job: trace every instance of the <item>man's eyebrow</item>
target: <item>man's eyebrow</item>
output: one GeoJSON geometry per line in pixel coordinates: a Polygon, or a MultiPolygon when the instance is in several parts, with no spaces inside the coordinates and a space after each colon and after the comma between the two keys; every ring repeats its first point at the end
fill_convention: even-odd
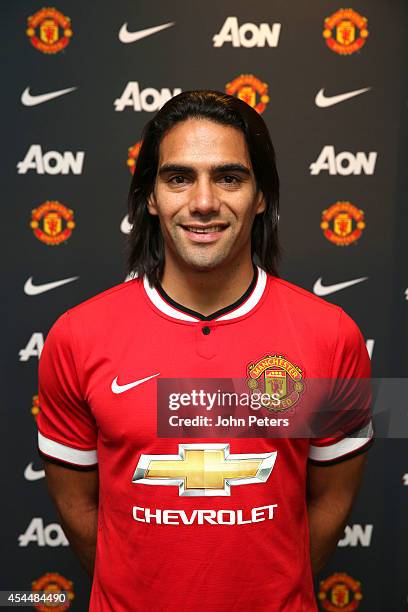
{"type": "Polygon", "coordinates": [[[176,164],[164,164],[159,168],[158,173],[160,175],[171,173],[189,173],[194,172],[193,168],[188,166],[176,164]]]}
{"type": "Polygon", "coordinates": [[[230,164],[226,164],[215,166],[211,169],[215,172],[237,172],[250,176],[251,172],[250,168],[242,164],[238,163],[228,163],[230,164]]]}
{"type": "MultiPolygon", "coordinates": [[[[215,173],[238,172],[250,176],[251,172],[250,168],[242,164],[238,163],[226,163],[228,164],[215,165],[210,168],[211,172],[215,173]]],[[[172,173],[195,173],[195,168],[188,166],[176,164],[164,164],[158,169],[158,174],[161,175],[172,173]]]]}

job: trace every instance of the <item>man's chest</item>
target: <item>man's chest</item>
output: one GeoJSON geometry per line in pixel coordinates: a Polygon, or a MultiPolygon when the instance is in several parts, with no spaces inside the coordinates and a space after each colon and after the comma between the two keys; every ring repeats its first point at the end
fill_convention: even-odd
{"type": "MultiPolygon", "coordinates": [[[[179,415],[217,418],[220,414],[225,417],[244,412],[250,413],[253,404],[258,417],[284,417],[301,400],[305,379],[328,376],[328,359],[319,348],[316,336],[300,337],[281,322],[273,320],[269,324],[264,320],[257,323],[244,321],[239,325],[218,325],[201,321],[198,325],[157,324],[150,330],[140,326],[126,332],[112,329],[109,335],[92,344],[85,352],[83,381],[85,398],[94,416],[101,434],[112,442],[130,439],[142,443],[157,436],[158,421],[163,417],[173,418],[175,424],[179,415]],[[236,412],[233,401],[221,403],[221,394],[234,392],[236,381],[241,395],[249,397],[245,408],[245,397],[236,412]],[[279,410],[274,410],[272,403],[268,406],[267,396],[280,398],[279,410]],[[256,407],[253,397],[264,395],[264,401],[256,407]]],[[[168,428],[168,437],[180,437],[181,430],[168,428]]],[[[197,422],[202,431],[209,422],[202,419],[197,422]]],[[[225,434],[225,430],[213,430],[213,437],[225,434]]]]}

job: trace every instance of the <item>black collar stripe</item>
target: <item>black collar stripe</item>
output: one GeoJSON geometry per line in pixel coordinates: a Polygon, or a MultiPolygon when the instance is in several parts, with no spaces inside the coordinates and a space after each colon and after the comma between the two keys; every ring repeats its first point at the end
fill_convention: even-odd
{"type": "Polygon", "coordinates": [[[231,304],[218,310],[207,316],[186,307],[172,299],[164,290],[160,283],[158,284],[157,289],[158,292],[166,302],[178,310],[204,321],[210,321],[234,310],[243,304],[249,297],[255,288],[258,275],[257,267],[254,264],[254,272],[252,280],[248,288],[241,297],[231,304]]]}
{"type": "Polygon", "coordinates": [[[236,318],[245,314],[254,308],[261,298],[264,292],[266,285],[267,276],[264,270],[257,266],[254,266],[254,276],[249,286],[242,296],[232,304],[217,311],[207,316],[193,310],[185,307],[174,300],[168,295],[160,285],[157,288],[150,286],[145,275],[143,282],[144,288],[149,299],[155,307],[165,314],[176,319],[192,322],[218,320],[227,320],[236,318]]]}

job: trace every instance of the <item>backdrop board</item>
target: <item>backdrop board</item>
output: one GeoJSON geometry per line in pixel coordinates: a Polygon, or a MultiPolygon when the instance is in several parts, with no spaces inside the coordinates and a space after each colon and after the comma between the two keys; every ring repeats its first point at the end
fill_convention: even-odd
{"type": "MultiPolygon", "coordinates": [[[[2,181],[3,263],[3,442],[1,446],[3,476],[1,589],[38,590],[49,584],[70,592],[72,610],[86,610],[90,583],[70,549],[45,486],[44,472],[36,450],[37,382],[38,359],[49,327],[64,310],[125,279],[125,237],[129,230],[126,203],[132,172],[137,171],[137,156],[143,126],[167,100],[181,91],[207,87],[239,96],[261,113],[270,129],[277,155],[281,186],[280,230],[284,251],[281,276],[344,308],[354,318],[366,338],[375,377],[406,377],[408,359],[406,347],[408,284],[406,273],[407,183],[407,32],[408,6],[405,0],[362,0],[346,9],[336,0],[299,1],[261,0],[255,4],[241,0],[197,3],[180,0],[174,3],[125,0],[97,2],[61,1],[49,8],[31,0],[1,2],[3,71],[1,100],[3,131],[2,181]]],[[[404,439],[377,439],[369,454],[364,482],[344,535],[332,559],[316,581],[316,593],[321,610],[401,611],[407,609],[406,563],[408,492],[408,442],[404,439]]]]}

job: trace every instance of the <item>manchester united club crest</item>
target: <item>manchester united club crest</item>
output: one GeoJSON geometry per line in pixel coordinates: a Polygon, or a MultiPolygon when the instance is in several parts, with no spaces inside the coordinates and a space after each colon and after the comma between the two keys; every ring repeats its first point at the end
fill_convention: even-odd
{"type": "Polygon", "coordinates": [[[239,98],[255,109],[258,113],[262,114],[265,110],[266,106],[270,99],[268,93],[268,84],[264,83],[254,76],[250,74],[244,74],[246,75],[241,75],[226,85],[226,93],[239,98]]]}
{"type": "Polygon", "coordinates": [[[65,16],[59,11],[54,8],[43,8],[28,18],[26,33],[30,40],[32,45],[38,50],[47,54],[55,54],[59,52],[68,45],[73,34],[71,27],[71,22],[70,18],[65,16]]]}
{"type": "Polygon", "coordinates": [[[322,216],[321,227],[326,238],[333,243],[339,246],[347,246],[360,238],[363,230],[366,226],[364,219],[364,211],[359,209],[348,201],[339,201],[334,204],[322,212],[322,216]]]}
{"type": "Polygon", "coordinates": [[[32,216],[30,225],[36,238],[48,245],[54,246],[66,241],[71,235],[72,231],[75,226],[73,210],[69,209],[57,201],[47,201],[37,208],[32,210],[32,216]]]}
{"type": "Polygon", "coordinates": [[[253,394],[262,394],[260,402],[269,412],[283,412],[294,406],[298,401],[304,389],[303,373],[299,366],[293,364],[282,355],[266,355],[254,363],[247,364],[247,385],[253,394]],[[276,395],[279,395],[279,404],[276,403],[276,395]]]}
{"type": "Polygon", "coordinates": [[[32,396],[32,404],[31,413],[36,421],[39,414],[41,412],[40,407],[39,398],[38,394],[36,394],[32,396]]]}
{"type": "Polygon", "coordinates": [[[320,589],[318,595],[322,608],[330,612],[337,612],[340,610],[343,612],[352,612],[358,608],[362,599],[361,587],[361,583],[345,573],[334,573],[326,579],[320,582],[320,589]]]}
{"type": "Polygon", "coordinates": [[[140,140],[139,142],[128,148],[128,155],[127,164],[132,174],[134,174],[138,157],[142,143],[140,140]]]}
{"type": "Polygon", "coordinates": [[[367,19],[352,9],[340,9],[331,16],[326,18],[324,24],[323,36],[329,48],[336,53],[343,55],[349,55],[361,49],[365,43],[369,33],[367,29],[367,19]]]}
{"type": "Polygon", "coordinates": [[[49,612],[49,610],[57,610],[61,612],[70,608],[72,602],[75,597],[73,589],[73,582],[56,572],[49,572],[32,582],[32,591],[35,592],[37,591],[44,592],[43,600],[33,606],[38,612],[49,612]]]}

